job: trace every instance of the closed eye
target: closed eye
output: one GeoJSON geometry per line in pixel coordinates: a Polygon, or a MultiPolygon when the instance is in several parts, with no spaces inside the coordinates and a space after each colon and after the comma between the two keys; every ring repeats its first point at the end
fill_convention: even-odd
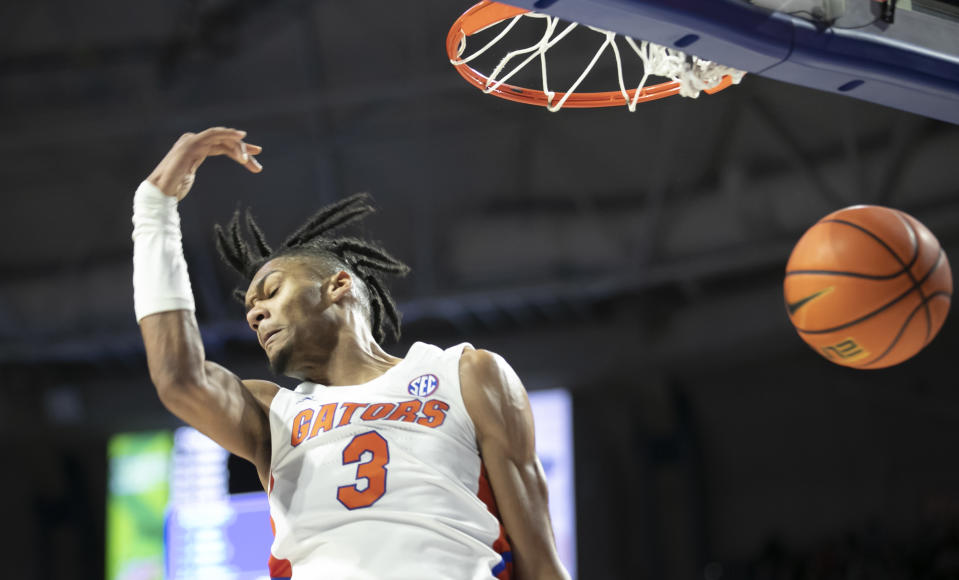
{"type": "MultiPolygon", "coordinates": [[[[257,300],[264,299],[263,292],[271,278],[275,278],[274,274],[279,274],[279,271],[274,270],[267,273],[254,283],[256,288],[253,292],[253,296],[247,306],[247,314],[255,307],[257,300]]],[[[272,281],[275,285],[265,298],[269,298],[275,295],[279,287],[279,279],[272,281]]]]}

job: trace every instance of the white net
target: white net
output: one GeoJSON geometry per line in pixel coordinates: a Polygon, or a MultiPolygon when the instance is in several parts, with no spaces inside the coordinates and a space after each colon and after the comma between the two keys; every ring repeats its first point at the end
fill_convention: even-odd
{"type": "Polygon", "coordinates": [[[558,100],[557,93],[549,88],[546,53],[580,25],[572,22],[557,32],[560,22],[558,18],[534,12],[526,12],[504,21],[504,27],[494,38],[469,56],[462,56],[466,49],[466,35],[460,38],[456,58],[450,59],[453,65],[466,64],[485,53],[504,38],[522,18],[544,19],[546,25],[542,36],[530,46],[508,52],[488,76],[483,90],[487,93],[495,91],[533,61],[539,58],[542,80],[542,90],[547,98],[546,108],[554,112],[559,111],[593,69],[607,50],[611,51],[615,59],[619,88],[630,111],[635,111],[643,89],[651,77],[662,77],[678,82],[680,96],[695,98],[703,91],[718,86],[726,75],[737,85],[745,72],[646,41],[640,41],[608,31],[592,27],[585,27],[603,36],[603,41],[583,71],[558,100]],[[619,44],[620,37],[642,62],[643,73],[631,97],[628,91],[623,70],[623,58],[619,44]]]}

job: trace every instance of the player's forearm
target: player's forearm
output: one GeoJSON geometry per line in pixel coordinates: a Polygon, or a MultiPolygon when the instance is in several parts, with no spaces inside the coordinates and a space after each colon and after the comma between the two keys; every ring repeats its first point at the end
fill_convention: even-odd
{"type": "Polygon", "coordinates": [[[151,380],[161,394],[170,390],[188,388],[200,384],[204,379],[205,354],[196,321],[192,312],[182,310],[162,312],[150,315],[141,320],[140,327],[145,347],[151,380]]]}
{"type": "MultiPolygon", "coordinates": [[[[519,580],[564,580],[570,578],[559,558],[549,517],[548,504],[548,489],[544,474],[538,460],[534,459],[525,461],[505,461],[500,479],[503,493],[497,496],[507,533],[512,541],[514,550],[514,562],[519,580]]],[[[494,496],[498,492],[494,486],[494,496]]]]}

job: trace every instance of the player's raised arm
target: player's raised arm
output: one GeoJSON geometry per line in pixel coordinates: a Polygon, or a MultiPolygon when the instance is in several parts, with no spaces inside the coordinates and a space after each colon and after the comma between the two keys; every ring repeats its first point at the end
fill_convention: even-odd
{"type": "Polygon", "coordinates": [[[253,156],[261,148],[242,142],[246,132],[223,128],[212,128],[197,134],[188,133],[182,136],[137,191],[134,200],[134,305],[145,346],[150,374],[162,402],[170,411],[232,452],[254,462],[264,482],[270,459],[270,433],[267,413],[270,400],[278,387],[265,381],[241,381],[231,372],[206,360],[195,316],[192,292],[183,255],[177,203],[189,193],[198,167],[210,156],[227,155],[254,173],[263,170],[253,156]]]}
{"type": "Polygon", "coordinates": [[[519,580],[564,579],[569,577],[559,558],[549,517],[547,485],[542,467],[536,455],[532,416],[526,392],[515,372],[500,356],[481,350],[466,350],[461,358],[460,375],[464,401],[475,426],[479,448],[502,519],[513,548],[513,559],[519,580]]]}

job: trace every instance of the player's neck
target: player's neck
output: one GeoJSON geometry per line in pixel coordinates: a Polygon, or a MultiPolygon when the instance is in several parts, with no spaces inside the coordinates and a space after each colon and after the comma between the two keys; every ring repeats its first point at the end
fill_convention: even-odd
{"type": "Polygon", "coordinates": [[[337,337],[329,354],[302,371],[306,380],[328,386],[358,385],[368,382],[380,376],[402,360],[389,354],[382,349],[365,326],[342,325],[337,337]]]}
{"type": "Polygon", "coordinates": [[[328,378],[325,384],[331,386],[363,384],[379,377],[402,360],[386,353],[374,340],[367,342],[340,342],[330,358],[327,371],[328,378]]]}

